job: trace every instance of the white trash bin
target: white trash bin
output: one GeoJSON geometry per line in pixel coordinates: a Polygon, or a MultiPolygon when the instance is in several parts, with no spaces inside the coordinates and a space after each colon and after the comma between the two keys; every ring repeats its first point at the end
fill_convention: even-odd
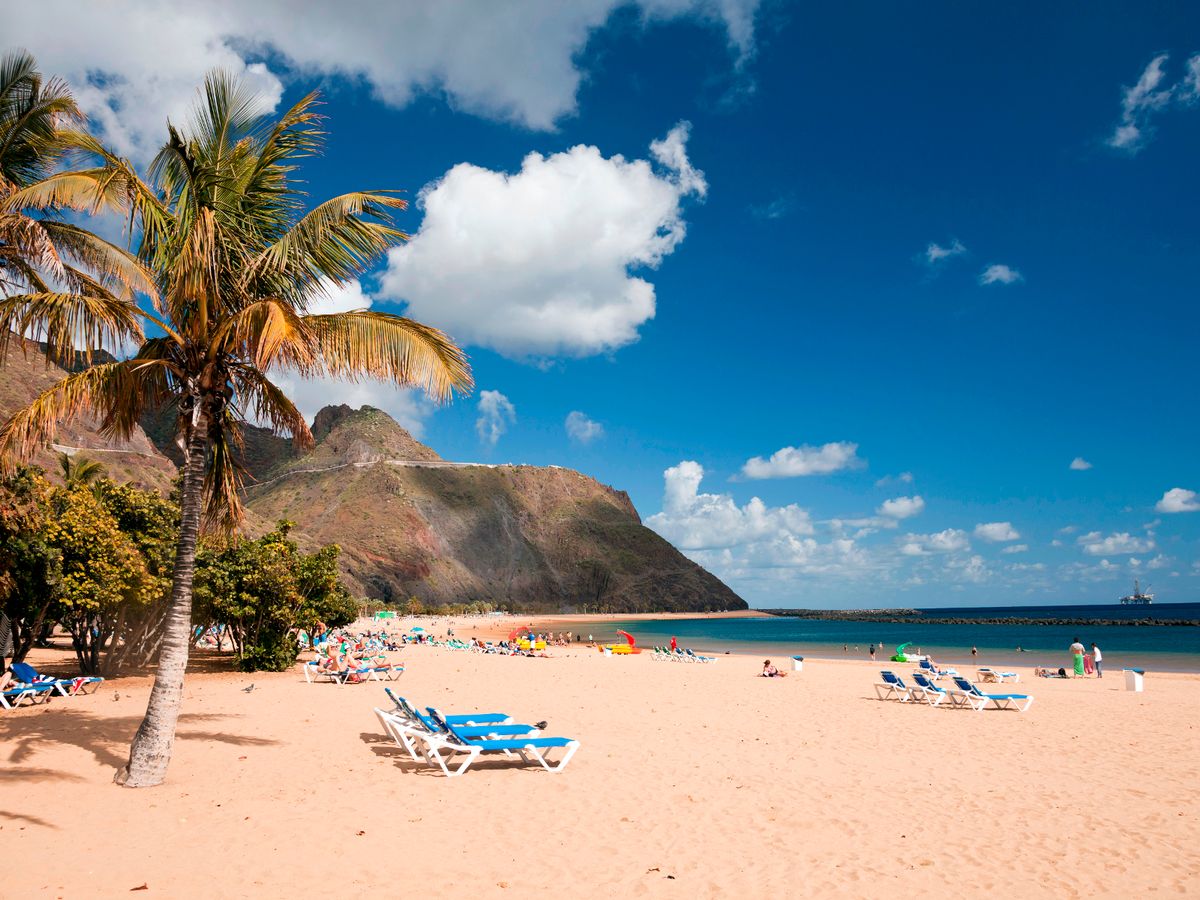
{"type": "Polygon", "coordinates": [[[1124,670],[1126,689],[1127,691],[1140,692],[1144,692],[1144,670],[1128,668],[1124,670]]]}
{"type": "Polygon", "coordinates": [[[793,671],[799,672],[803,670],[803,665],[804,657],[800,656],[792,656],[793,667],[793,671]]]}

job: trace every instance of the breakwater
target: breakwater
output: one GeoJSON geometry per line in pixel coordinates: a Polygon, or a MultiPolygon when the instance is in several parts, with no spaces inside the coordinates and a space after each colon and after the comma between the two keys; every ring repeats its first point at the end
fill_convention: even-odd
{"type": "Polygon", "coordinates": [[[1075,626],[1084,627],[1115,626],[1156,627],[1176,626],[1193,627],[1200,626],[1200,618],[1174,618],[1149,616],[1136,618],[1118,618],[1095,616],[1031,616],[1013,615],[997,616],[943,615],[915,609],[893,609],[832,610],[794,609],[764,609],[755,611],[767,615],[810,620],[932,625],[1075,626]]]}

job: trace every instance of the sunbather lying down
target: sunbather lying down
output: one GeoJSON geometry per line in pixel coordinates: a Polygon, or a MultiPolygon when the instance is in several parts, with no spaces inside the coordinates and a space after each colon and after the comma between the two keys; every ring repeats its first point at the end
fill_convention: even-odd
{"type": "Polygon", "coordinates": [[[1049,667],[1039,667],[1034,668],[1034,673],[1036,677],[1054,678],[1068,678],[1065,668],[1054,669],[1049,667]]]}
{"type": "Polygon", "coordinates": [[[763,671],[760,673],[761,677],[786,677],[787,672],[783,672],[773,665],[769,659],[765,659],[763,665],[763,671]]]}

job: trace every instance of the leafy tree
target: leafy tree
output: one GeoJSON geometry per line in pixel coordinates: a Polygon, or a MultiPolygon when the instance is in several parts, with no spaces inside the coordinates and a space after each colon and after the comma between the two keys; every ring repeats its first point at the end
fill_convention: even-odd
{"type": "Polygon", "coordinates": [[[282,671],[294,663],[299,649],[294,635],[297,628],[311,630],[319,621],[334,627],[352,622],[357,614],[357,604],[338,580],[336,544],[312,554],[303,554],[287,536],[293,523],[280,522],[274,531],[256,540],[207,541],[198,552],[195,585],[197,617],[226,626],[242,669],[282,671]]]}
{"type": "Polygon", "coordinates": [[[154,583],[135,544],[120,528],[115,518],[86,485],[54,490],[51,501],[56,516],[45,524],[46,541],[61,553],[61,579],[55,600],[54,616],[70,631],[82,672],[92,675],[100,671],[100,655],[115,634],[123,609],[129,605],[140,606],[153,600],[154,583]]]}
{"type": "Polygon", "coordinates": [[[13,631],[13,660],[19,662],[24,659],[47,619],[61,579],[61,553],[47,541],[46,527],[53,515],[50,505],[51,486],[36,468],[24,467],[0,479],[0,606],[9,617],[13,631]]]}
{"type": "Polygon", "coordinates": [[[74,132],[66,140],[96,158],[94,166],[55,174],[8,195],[6,208],[52,213],[62,209],[115,211],[132,224],[140,263],[152,275],[150,310],[123,296],[81,289],[70,293],[16,295],[0,302],[0,342],[30,330],[43,334],[54,352],[68,352],[82,337],[89,346],[137,346],[133,358],[97,365],[63,379],[0,427],[0,461],[29,453],[52,434],[58,421],[92,409],[107,434],[129,435],[145,408],[174,408],[184,453],[180,512],[171,597],[156,677],[146,713],[117,782],[134,788],[163,782],[172,749],[191,637],[192,590],[201,518],[230,530],[241,519],[241,474],[233,459],[243,415],[251,415],[308,446],[313,440],[303,417],[271,377],[283,372],[354,379],[368,377],[422,386],[438,401],[472,386],[465,355],[445,334],[404,317],[366,310],[320,315],[309,311],[331,287],[351,281],[405,236],[392,225],[391,215],[406,204],[390,191],[363,191],[338,196],[303,213],[304,199],[290,179],[300,159],[319,151],[322,139],[316,94],[309,94],[276,121],[263,116],[264,103],[229,74],[210,74],[187,130],[168,125],[168,140],[148,169],[148,181],[86,133],[74,132]],[[155,325],[161,336],[145,337],[142,320],[155,325]]]}
{"type": "Polygon", "coordinates": [[[102,674],[111,674],[127,664],[144,665],[152,661],[162,639],[170,590],[179,520],[179,505],[155,491],[144,490],[102,478],[93,488],[103,507],[112,515],[121,531],[127,536],[138,551],[146,576],[138,601],[121,607],[109,653],[102,666],[102,674]]]}

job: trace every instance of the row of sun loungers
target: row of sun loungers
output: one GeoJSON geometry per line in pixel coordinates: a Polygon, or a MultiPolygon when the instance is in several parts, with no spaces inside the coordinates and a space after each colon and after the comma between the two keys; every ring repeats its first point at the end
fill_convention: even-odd
{"type": "Polygon", "coordinates": [[[967,708],[980,712],[990,706],[997,709],[1014,709],[1024,713],[1031,707],[1034,698],[1030,695],[1013,693],[986,693],[963,677],[953,677],[955,688],[942,688],[921,671],[913,674],[914,686],[909,686],[892,671],[881,671],[882,682],[875,684],[876,697],[881,700],[894,699],[904,702],[922,702],[931,706],[938,706],[947,700],[952,708],[967,708]]]}
{"type": "Polygon", "coordinates": [[[703,656],[688,648],[678,648],[672,652],[671,648],[654,646],[653,651],[653,659],[661,661],[668,661],[694,663],[712,663],[716,661],[716,657],[703,656]]]}
{"type": "Polygon", "coordinates": [[[31,666],[25,663],[13,663],[11,669],[14,679],[0,694],[0,708],[14,709],[24,705],[34,705],[49,701],[53,696],[72,697],[92,693],[105,680],[101,677],[82,676],[69,679],[58,679],[40,674],[31,666]]]}
{"type": "MultiPolygon", "coordinates": [[[[1017,682],[1021,679],[1017,672],[995,670],[989,667],[979,667],[977,671],[977,681],[985,683],[1001,683],[1009,681],[1017,682]]],[[[935,681],[945,677],[958,677],[960,673],[955,668],[941,668],[932,663],[928,658],[924,658],[919,662],[920,673],[935,681]]]]}
{"type": "Polygon", "coordinates": [[[303,667],[305,678],[310,683],[322,681],[343,685],[350,683],[359,683],[367,681],[394,681],[404,674],[404,664],[356,667],[348,667],[335,670],[322,667],[319,660],[312,660],[305,663],[303,667]]]}
{"type": "Polygon", "coordinates": [[[526,765],[537,764],[550,773],[562,772],[578,749],[580,742],[567,738],[542,736],[544,722],[533,725],[514,723],[509,715],[502,713],[480,713],[445,716],[430,706],[424,714],[404,698],[394,695],[390,689],[384,688],[394,705],[392,710],[374,709],[387,734],[416,761],[423,761],[438,768],[449,778],[463,775],[480,756],[487,754],[498,754],[511,759],[518,759],[526,765]],[[554,761],[549,756],[561,750],[561,757],[554,761]]]}

